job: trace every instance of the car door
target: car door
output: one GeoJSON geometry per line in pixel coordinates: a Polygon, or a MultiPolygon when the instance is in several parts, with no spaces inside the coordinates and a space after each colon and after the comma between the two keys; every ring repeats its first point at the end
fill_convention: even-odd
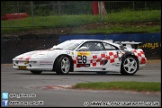
{"type": "Polygon", "coordinates": [[[88,71],[95,71],[95,69],[100,70],[102,70],[103,63],[105,62],[103,62],[104,58],[102,61],[102,57],[103,55],[101,54],[106,54],[106,50],[105,52],[104,47],[102,43],[103,42],[94,41],[90,41],[83,43],[76,51],[74,55],[76,59],[75,58],[74,67],[74,71],[76,67],[76,70],[81,71],[87,70],[88,71]]]}
{"type": "Polygon", "coordinates": [[[121,62],[119,58],[118,53],[119,49],[115,46],[114,46],[109,43],[103,42],[103,46],[104,46],[106,52],[105,56],[107,64],[106,62],[105,66],[104,64],[105,70],[110,71],[120,71],[121,62]]]}

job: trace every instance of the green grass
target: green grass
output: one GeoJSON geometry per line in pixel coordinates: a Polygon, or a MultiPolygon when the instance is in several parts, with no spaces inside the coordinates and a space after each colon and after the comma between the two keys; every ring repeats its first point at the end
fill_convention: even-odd
{"type": "MultiPolygon", "coordinates": [[[[150,27],[152,26],[140,27],[131,27],[127,26],[127,27],[118,26],[116,27],[100,28],[87,30],[78,29],[74,31],[71,31],[71,34],[93,34],[102,33],[100,34],[104,33],[102,34],[117,33],[161,33],[161,26],[156,26],[150,27]]],[[[2,35],[4,33],[13,33],[11,32],[17,33],[21,31],[21,32],[30,31],[31,29],[33,30],[35,29],[36,30],[40,28],[33,28],[29,27],[31,28],[14,28],[16,29],[11,28],[5,29],[7,28],[2,28],[1,31],[2,35]]]]}
{"type": "Polygon", "coordinates": [[[154,10],[148,11],[150,10],[144,11],[137,11],[123,10],[123,11],[115,13],[108,14],[108,17],[103,19],[103,21],[116,22],[142,22],[157,21],[161,21],[161,10],[154,10]]]}
{"type": "Polygon", "coordinates": [[[72,87],[74,89],[85,89],[100,90],[128,90],[142,92],[140,91],[156,92],[160,92],[161,90],[161,83],[159,82],[92,82],[90,83],[81,83],[77,84],[72,87]]]}
{"type": "Polygon", "coordinates": [[[37,30],[41,27],[33,27],[35,28],[31,27],[24,27],[20,28],[1,28],[1,34],[8,34],[13,33],[26,32],[32,30],[37,30]]]}
{"type": "MultiPolygon", "coordinates": [[[[38,27],[41,28],[53,28],[70,27],[74,27],[81,26],[81,25],[93,23],[100,22],[100,18],[99,15],[62,15],[58,16],[41,16],[29,17],[25,19],[17,20],[15,20],[1,21],[1,32],[4,33],[11,33],[16,31],[27,30],[38,29],[38,27]],[[25,28],[21,28],[23,27],[25,27],[25,28]],[[18,26],[19,28],[17,28],[18,26]],[[20,27],[21,29],[19,29],[20,27]]],[[[150,22],[148,21],[157,22],[161,22],[161,10],[140,11],[136,11],[124,10],[119,12],[113,13],[108,13],[107,15],[103,16],[102,17],[102,21],[105,22],[127,23],[132,22],[150,22]]],[[[125,32],[125,29],[119,26],[119,27],[110,28],[106,33],[117,32],[123,32],[121,31],[125,32]],[[115,31],[113,30],[118,29],[115,31]]],[[[133,28],[129,28],[128,26],[127,31],[140,31],[141,27],[137,30],[133,28]]],[[[100,29],[96,31],[100,32],[104,32],[108,29],[102,28],[104,29],[100,28],[100,29]]],[[[153,32],[159,31],[159,27],[152,29],[151,30],[153,32]]],[[[149,32],[151,28],[145,28],[147,29],[143,29],[147,32],[149,32]]],[[[89,32],[94,32],[94,30],[89,30],[91,31],[86,31],[89,32]]]]}
{"type": "Polygon", "coordinates": [[[38,27],[36,26],[46,27],[44,26],[49,27],[54,27],[52,28],[61,27],[72,27],[79,26],[84,24],[91,23],[99,21],[98,18],[98,16],[86,15],[63,15],[61,16],[37,16],[33,18],[31,17],[27,17],[29,18],[18,20],[14,20],[2,21],[1,23],[1,27],[27,27],[31,26],[30,27],[34,26],[38,27]]]}
{"type": "Polygon", "coordinates": [[[85,30],[80,30],[78,29],[77,31],[73,31],[73,33],[79,33],[77,34],[88,33],[86,34],[90,33],[88,34],[98,33],[102,33],[106,34],[113,33],[137,33],[141,32],[146,33],[155,33],[153,32],[157,33],[161,33],[161,26],[152,26],[154,27],[148,26],[142,27],[138,27],[134,26],[136,27],[132,27],[126,26],[128,27],[116,26],[118,27],[114,27],[102,28],[95,29],[85,30]]]}

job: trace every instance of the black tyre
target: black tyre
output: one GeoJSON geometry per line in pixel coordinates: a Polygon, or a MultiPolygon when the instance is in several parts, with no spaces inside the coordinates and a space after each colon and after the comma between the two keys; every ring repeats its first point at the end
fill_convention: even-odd
{"type": "Polygon", "coordinates": [[[41,71],[31,71],[31,73],[36,74],[41,74],[43,72],[41,71]]]}
{"type": "Polygon", "coordinates": [[[65,55],[61,56],[60,57],[56,59],[55,66],[55,70],[57,74],[68,74],[70,70],[71,65],[71,61],[69,57],[67,56],[63,56],[65,55]]]}
{"type": "Polygon", "coordinates": [[[108,73],[106,72],[95,72],[100,75],[104,75],[108,73]]]}
{"type": "Polygon", "coordinates": [[[131,56],[126,57],[124,60],[123,59],[121,70],[121,74],[126,75],[134,75],[138,70],[139,66],[138,65],[138,61],[135,57],[131,56]]]}

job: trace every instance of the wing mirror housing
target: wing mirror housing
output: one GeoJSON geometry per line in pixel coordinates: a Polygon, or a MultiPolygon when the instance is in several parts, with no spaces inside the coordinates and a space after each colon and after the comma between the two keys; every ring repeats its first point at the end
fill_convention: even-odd
{"type": "Polygon", "coordinates": [[[90,50],[86,47],[82,47],[77,50],[79,51],[86,51],[90,50]]]}

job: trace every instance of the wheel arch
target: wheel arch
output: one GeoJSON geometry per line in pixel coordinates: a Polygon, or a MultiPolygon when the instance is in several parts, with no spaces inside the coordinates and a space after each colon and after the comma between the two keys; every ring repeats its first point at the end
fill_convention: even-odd
{"type": "Polygon", "coordinates": [[[139,65],[139,61],[137,57],[134,53],[130,52],[124,52],[126,53],[122,56],[121,61],[121,65],[120,70],[122,70],[122,65],[125,59],[125,58],[130,57],[131,57],[135,58],[137,62],[137,66],[138,66],[137,68],[139,69],[139,65]]]}
{"type": "Polygon", "coordinates": [[[126,51],[124,55],[123,55],[121,59],[123,63],[123,60],[129,56],[130,56],[134,57],[137,61],[139,64],[139,61],[137,57],[134,53],[126,51]]]}
{"type": "Polygon", "coordinates": [[[72,57],[66,54],[62,54],[58,56],[57,57],[54,62],[53,64],[53,68],[52,71],[55,71],[55,66],[57,59],[61,57],[62,56],[66,56],[70,59],[70,63],[73,65],[70,65],[70,71],[73,71],[74,69],[74,65],[72,57]]]}

